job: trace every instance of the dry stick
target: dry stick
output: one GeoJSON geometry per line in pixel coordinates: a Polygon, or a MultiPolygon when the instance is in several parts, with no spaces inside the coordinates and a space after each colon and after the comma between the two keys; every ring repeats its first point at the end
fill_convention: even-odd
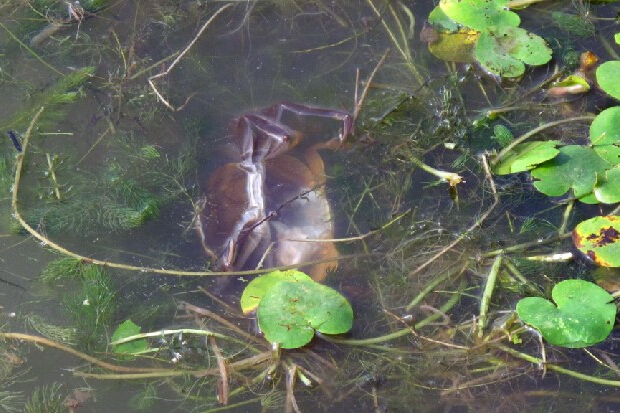
{"type": "Polygon", "coordinates": [[[476,220],[468,229],[447,246],[441,250],[419,267],[409,273],[409,277],[415,276],[439,258],[452,249],[462,241],[468,237],[470,233],[480,226],[492,212],[498,204],[499,200],[496,187],[489,168],[487,159],[485,155],[482,155],[481,158],[485,173],[485,177],[489,181],[494,201],[492,204],[481,217],[476,220]]]}
{"type": "Polygon", "coordinates": [[[252,342],[259,344],[265,344],[265,341],[258,338],[249,334],[241,329],[237,326],[215,313],[207,309],[203,308],[190,304],[186,302],[179,303],[179,309],[183,309],[189,312],[212,319],[221,324],[227,327],[242,337],[252,342]]]}
{"type": "Polygon", "coordinates": [[[158,98],[164,105],[173,111],[178,111],[184,108],[194,94],[190,95],[182,106],[175,108],[166,100],[156,87],[153,81],[163,76],[167,76],[178,63],[197,41],[206,29],[219,14],[232,5],[232,2],[219,8],[207,21],[201,28],[193,39],[164,72],[152,76],[148,78],[148,82],[151,87],[158,98]]]}
{"type": "Polygon", "coordinates": [[[218,380],[218,388],[217,397],[219,402],[223,405],[227,405],[229,400],[230,389],[229,382],[229,375],[228,375],[226,363],[218,347],[214,337],[208,337],[210,343],[216,358],[220,374],[220,378],[218,380]]]}
{"type": "MultiPolygon", "coordinates": [[[[175,370],[171,369],[156,371],[145,373],[106,374],[94,373],[89,373],[78,371],[73,372],[75,376],[105,380],[132,379],[139,379],[161,377],[174,377],[190,375],[195,377],[216,376],[220,374],[219,367],[200,370],[175,370]]],[[[251,367],[271,359],[271,352],[267,351],[251,357],[229,364],[230,371],[233,371],[251,367]]]]}
{"type": "Polygon", "coordinates": [[[360,97],[357,101],[358,80],[359,76],[359,71],[356,79],[355,98],[355,106],[353,114],[353,125],[355,125],[360,111],[371,85],[374,78],[379,69],[384,63],[390,51],[389,47],[384,53],[379,61],[371,73],[368,79],[360,97]]]}
{"type": "Polygon", "coordinates": [[[410,213],[412,209],[408,209],[381,226],[379,229],[371,230],[363,234],[356,236],[344,238],[318,239],[316,238],[294,239],[287,239],[288,241],[303,242],[326,242],[341,243],[355,241],[359,241],[364,239],[372,235],[382,231],[396,222],[406,215],[410,213]]]}
{"type": "Polygon", "coordinates": [[[0,333],[0,338],[26,341],[39,344],[50,347],[55,348],[70,354],[88,362],[111,371],[126,373],[143,373],[150,374],[154,373],[159,374],[168,372],[168,369],[140,368],[128,367],[116,365],[103,361],[89,355],[57,342],[42,337],[20,333],[0,333]]]}

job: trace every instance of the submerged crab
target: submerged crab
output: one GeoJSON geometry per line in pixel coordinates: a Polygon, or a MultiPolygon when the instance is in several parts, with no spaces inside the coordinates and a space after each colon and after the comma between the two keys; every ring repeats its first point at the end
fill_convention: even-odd
{"type": "Polygon", "coordinates": [[[218,269],[228,271],[253,269],[260,265],[264,267],[275,267],[299,264],[313,279],[319,281],[325,278],[327,271],[337,268],[337,251],[334,243],[326,240],[333,238],[333,226],[330,207],[325,197],[325,180],[324,163],[317,150],[325,148],[337,149],[352,131],[352,116],[344,111],[318,108],[292,103],[280,103],[263,110],[242,115],[231,123],[232,140],[238,157],[237,161],[224,164],[211,175],[206,187],[206,194],[200,203],[201,209],[197,215],[197,227],[204,249],[217,263],[218,269]],[[331,118],[343,123],[338,135],[313,144],[301,144],[303,134],[291,127],[304,117],[331,118]],[[315,262],[304,268],[303,264],[315,262]]]}

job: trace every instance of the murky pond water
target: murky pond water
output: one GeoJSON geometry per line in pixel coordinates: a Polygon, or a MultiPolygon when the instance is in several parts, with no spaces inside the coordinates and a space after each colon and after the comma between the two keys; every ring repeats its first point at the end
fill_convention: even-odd
{"type": "MultiPolygon", "coordinates": [[[[567,232],[585,218],[611,211],[614,206],[576,204],[566,213],[566,198],[550,198],[534,190],[528,175],[493,175],[484,167],[501,148],[499,124],[517,136],[545,123],[566,118],[565,124],[544,131],[546,137],[583,145],[589,122],[569,120],[616,104],[599,90],[562,99],[545,96],[546,81],[559,70],[574,71],[580,53],[590,49],[603,60],[617,59],[612,33],[617,6],[576,1],[544,1],[520,11],[521,26],[546,38],[554,53],[551,63],[527,70],[520,80],[503,82],[473,66],[444,63],[430,53],[422,35],[433,2],[334,1],[102,1],[0,1],[0,202],[0,335],[0,410],[9,412],[228,411],[424,412],[619,411],[617,333],[587,351],[545,345],[546,371],[539,339],[512,318],[516,301],[528,295],[548,296],[554,284],[566,278],[594,279],[595,268],[581,257],[564,263],[526,260],[530,256],[572,251],[567,232]],[[196,227],[210,176],[228,178],[209,203],[236,196],[248,174],[239,141],[257,153],[289,126],[303,142],[288,154],[267,159],[267,194],[285,206],[296,202],[272,195],[283,188],[299,202],[321,197],[322,218],[309,220],[323,243],[339,253],[337,269],[332,265],[323,281],[350,301],[355,317],[350,333],[334,337],[317,335],[307,347],[276,352],[257,330],[255,316],[242,314],[238,299],[253,274],[213,275],[227,255],[237,259],[252,242],[227,238],[222,252],[206,253],[196,227]],[[128,319],[152,335],[133,342],[140,356],[120,355],[114,330],[128,319]],[[259,111],[285,102],[332,109],[327,118],[305,108],[300,116],[259,111]],[[313,149],[342,132],[344,112],[355,118],[355,129],[338,148],[319,148],[320,164],[313,149]],[[480,305],[495,257],[504,256],[488,307],[480,305]],[[241,138],[251,130],[256,141],[241,138]]],[[[259,245],[302,231],[303,224],[282,224],[280,206],[267,205],[263,221],[278,222],[259,245]]],[[[260,249],[238,269],[246,270],[271,253],[260,249]]],[[[333,262],[333,255],[310,255],[303,258],[333,262]]],[[[261,171],[262,157],[252,167],[261,171]]]]}

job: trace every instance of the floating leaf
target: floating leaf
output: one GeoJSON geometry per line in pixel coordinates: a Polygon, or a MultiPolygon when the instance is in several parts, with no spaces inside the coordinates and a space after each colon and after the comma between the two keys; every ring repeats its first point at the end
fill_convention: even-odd
{"type": "Polygon", "coordinates": [[[596,76],[599,86],[608,94],[616,99],[620,99],[620,61],[609,61],[601,64],[596,71],[596,76]]]}
{"type": "Polygon", "coordinates": [[[561,142],[557,140],[551,140],[549,141],[536,141],[526,142],[518,145],[504,157],[500,163],[495,166],[494,170],[497,175],[502,175],[520,172],[529,170],[544,162],[554,158],[560,151],[556,148],[561,142]]]}
{"type": "Polygon", "coordinates": [[[440,28],[445,30],[449,32],[456,32],[459,28],[458,24],[453,20],[448,17],[438,5],[429,13],[428,20],[429,24],[439,29],[440,28]]]}
{"type": "Polygon", "coordinates": [[[311,280],[304,281],[281,281],[272,286],[265,294],[259,304],[257,311],[257,315],[260,328],[269,342],[279,342],[282,348],[297,348],[306,344],[312,339],[315,330],[328,334],[334,334],[345,333],[352,327],[353,311],[347,300],[335,290],[311,280]]]}
{"type": "Polygon", "coordinates": [[[553,288],[552,297],[557,306],[545,299],[538,297],[529,297],[522,299],[517,303],[516,310],[520,318],[527,324],[538,330],[546,340],[555,345],[572,348],[585,347],[598,343],[606,339],[610,333],[614,325],[616,310],[612,296],[599,286],[583,280],[566,280],[559,283],[553,288]]]}
{"type": "Polygon", "coordinates": [[[520,19],[517,14],[508,10],[507,5],[508,0],[441,0],[439,6],[447,17],[464,26],[481,31],[492,26],[508,26],[515,27],[520,24],[520,19]]]}
{"type": "Polygon", "coordinates": [[[559,154],[554,158],[539,165],[531,171],[532,177],[539,179],[533,184],[539,191],[549,196],[562,196],[572,188],[574,197],[579,198],[591,192],[592,192],[597,181],[597,175],[603,175],[605,171],[610,165],[597,154],[592,148],[575,145],[567,145],[559,149],[559,154]]]}
{"type": "Polygon", "coordinates": [[[286,271],[274,271],[255,278],[248,284],[244,290],[240,300],[241,307],[244,314],[248,314],[256,309],[266,292],[270,289],[277,283],[283,281],[304,281],[313,280],[308,275],[300,271],[294,270],[288,270],[286,271]]]}
{"type": "Polygon", "coordinates": [[[437,39],[429,44],[429,51],[436,57],[442,60],[461,63],[470,63],[474,61],[474,51],[475,43],[479,36],[479,32],[463,31],[454,33],[437,33],[437,39]]]}
{"type": "MultiPolygon", "coordinates": [[[[136,354],[147,350],[148,344],[146,339],[142,338],[119,344],[114,346],[114,352],[122,354],[136,354]]],[[[118,326],[114,332],[112,338],[113,342],[127,338],[141,333],[141,328],[129,319],[118,326]]]]}
{"type": "Polygon", "coordinates": [[[540,65],[548,62],[551,58],[552,52],[544,39],[519,27],[500,26],[488,28],[482,32],[476,44],[475,51],[476,58],[484,68],[502,77],[512,78],[521,76],[525,70],[525,64],[534,65],[540,65]]]}
{"type": "Polygon", "coordinates": [[[597,184],[593,191],[596,199],[602,203],[608,204],[612,204],[620,202],[620,165],[617,165],[605,173],[604,180],[597,184]]]}
{"type": "Polygon", "coordinates": [[[620,216],[598,216],[582,222],[577,225],[573,231],[573,242],[577,249],[589,257],[596,264],[607,267],[620,267],[620,216]]]}

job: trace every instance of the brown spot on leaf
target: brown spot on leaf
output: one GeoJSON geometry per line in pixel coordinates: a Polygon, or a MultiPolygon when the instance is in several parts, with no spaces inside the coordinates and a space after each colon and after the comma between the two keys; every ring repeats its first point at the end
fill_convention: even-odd
{"type": "Polygon", "coordinates": [[[596,253],[592,250],[588,250],[586,254],[592,261],[596,262],[596,253]]]}

